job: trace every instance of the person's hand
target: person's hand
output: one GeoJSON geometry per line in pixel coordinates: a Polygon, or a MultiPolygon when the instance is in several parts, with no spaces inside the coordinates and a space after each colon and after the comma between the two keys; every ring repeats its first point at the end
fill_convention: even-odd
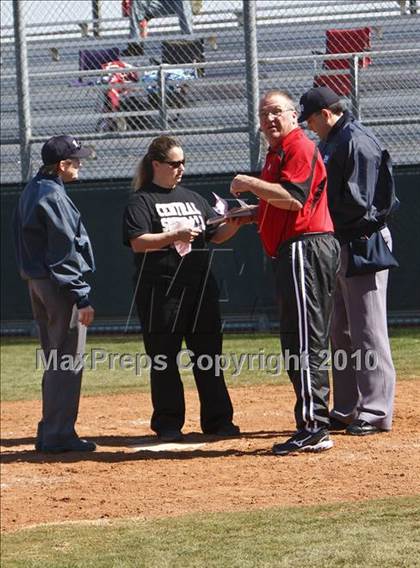
{"type": "Polygon", "coordinates": [[[231,183],[230,189],[230,193],[236,196],[241,194],[247,192],[251,191],[249,182],[254,179],[250,176],[245,175],[241,174],[237,174],[234,178],[231,183]]]}
{"type": "Polygon", "coordinates": [[[78,316],[79,322],[83,325],[88,326],[93,322],[94,316],[94,312],[95,314],[93,307],[89,305],[83,308],[79,308],[78,311],[78,316]]]}
{"type": "Polygon", "coordinates": [[[174,241],[181,241],[186,243],[190,243],[194,241],[195,238],[199,235],[201,231],[199,229],[195,228],[182,228],[184,229],[179,229],[175,231],[175,236],[174,241]]]}

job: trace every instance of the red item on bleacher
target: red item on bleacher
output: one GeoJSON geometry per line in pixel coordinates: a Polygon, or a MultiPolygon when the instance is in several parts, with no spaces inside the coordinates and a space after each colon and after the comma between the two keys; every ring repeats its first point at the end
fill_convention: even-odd
{"type": "MultiPolygon", "coordinates": [[[[326,31],[326,54],[351,53],[363,52],[370,49],[371,45],[371,28],[366,27],[357,29],[332,29],[326,31]]],[[[325,62],[325,67],[332,69],[345,68],[349,67],[349,59],[338,59],[336,60],[330,60],[325,62]]],[[[359,66],[366,67],[371,63],[371,59],[367,57],[360,58],[359,66]]]]}
{"type": "Polygon", "coordinates": [[[109,87],[107,91],[107,96],[110,103],[109,107],[114,111],[119,110],[121,95],[127,93],[127,89],[121,86],[128,83],[138,82],[139,77],[138,73],[130,70],[133,66],[120,60],[115,60],[102,65],[102,69],[107,70],[112,70],[121,69],[121,73],[114,73],[107,76],[103,76],[103,81],[108,83],[109,87]]]}
{"type": "MultiPolygon", "coordinates": [[[[354,53],[363,52],[370,49],[371,45],[371,28],[369,27],[354,29],[334,29],[326,31],[326,54],[349,53],[354,53]]],[[[314,78],[314,86],[326,86],[330,88],[339,95],[348,96],[351,90],[351,78],[349,73],[345,73],[335,74],[330,72],[325,74],[319,75],[314,78]]],[[[341,70],[350,69],[351,59],[335,59],[323,61],[323,70],[341,70]]],[[[365,56],[359,59],[359,67],[366,68],[371,62],[371,57],[365,56]]]]}

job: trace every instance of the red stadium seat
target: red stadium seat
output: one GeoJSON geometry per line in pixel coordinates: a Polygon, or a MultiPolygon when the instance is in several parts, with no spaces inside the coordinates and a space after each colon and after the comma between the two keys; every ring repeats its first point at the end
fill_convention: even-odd
{"type": "MultiPolygon", "coordinates": [[[[352,53],[364,52],[371,49],[371,28],[369,27],[354,29],[334,29],[326,31],[326,54],[352,53]]],[[[314,77],[314,86],[328,86],[338,94],[345,96],[349,95],[351,88],[351,79],[350,72],[345,71],[350,69],[351,63],[351,59],[336,59],[323,61],[323,73],[314,77]],[[336,69],[342,72],[335,73],[336,69]]],[[[365,56],[359,59],[359,67],[364,68],[369,66],[371,62],[371,57],[365,56]]]]}

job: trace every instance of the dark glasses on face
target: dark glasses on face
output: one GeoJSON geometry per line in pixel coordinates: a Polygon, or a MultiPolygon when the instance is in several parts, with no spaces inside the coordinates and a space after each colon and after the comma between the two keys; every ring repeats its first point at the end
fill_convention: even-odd
{"type": "Polygon", "coordinates": [[[185,164],[185,157],[183,160],[173,161],[166,161],[162,162],[165,163],[169,165],[173,168],[176,169],[180,167],[181,165],[184,166],[185,164]]]}

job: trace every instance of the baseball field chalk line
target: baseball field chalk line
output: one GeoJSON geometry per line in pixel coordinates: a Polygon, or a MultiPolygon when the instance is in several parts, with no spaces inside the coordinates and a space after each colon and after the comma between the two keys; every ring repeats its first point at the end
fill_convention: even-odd
{"type": "Polygon", "coordinates": [[[159,452],[164,451],[174,451],[193,450],[198,449],[206,445],[205,443],[196,443],[192,444],[178,443],[161,443],[157,444],[153,444],[137,446],[131,448],[132,452],[149,451],[159,452]]]}

